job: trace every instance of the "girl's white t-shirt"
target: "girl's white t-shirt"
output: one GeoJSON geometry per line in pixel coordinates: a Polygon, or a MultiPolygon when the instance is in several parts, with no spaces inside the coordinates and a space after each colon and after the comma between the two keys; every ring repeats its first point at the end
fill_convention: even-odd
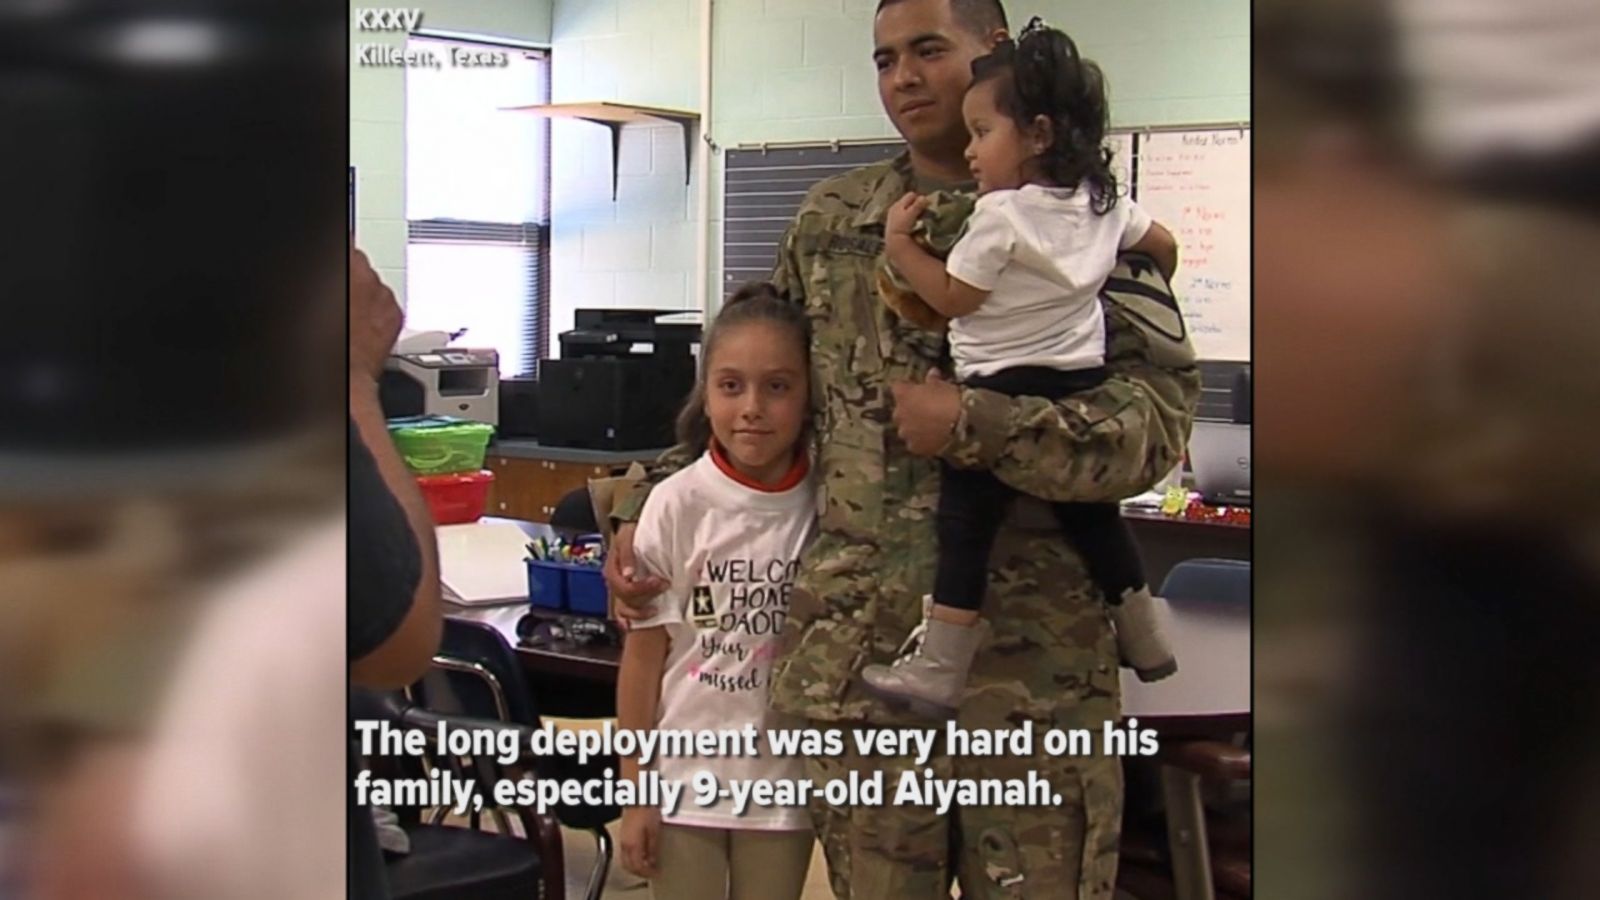
{"type": "Polygon", "coordinates": [[[1098,295],[1121,250],[1139,242],[1151,225],[1151,216],[1130,199],[1122,198],[1103,216],[1091,209],[1089,191],[1026,185],[1019,189],[994,191],[979,197],[964,233],[945,262],[948,274],[975,288],[992,292],[977,311],[952,321],[948,332],[958,378],[989,375],[1010,367],[1035,366],[1067,370],[1091,368],[1104,364],[1104,321],[1098,295]]]}
{"type": "Polygon", "coordinates": [[[745,486],[723,472],[709,453],[651,490],[633,539],[636,558],[647,569],[671,581],[671,587],[655,601],[655,614],[631,627],[665,626],[669,639],[655,727],[666,730],[727,730],[753,723],[761,734],[760,757],[659,757],[655,765],[662,778],[684,784],[678,808],[662,820],[679,825],[768,830],[809,829],[809,817],[803,805],[790,808],[751,806],[735,817],[731,798],[706,807],[695,806],[694,775],[702,770],[714,774],[725,789],[732,780],[796,781],[804,776],[801,758],[773,758],[764,736],[768,726],[777,727],[768,707],[768,686],[800,558],[814,531],[815,492],[809,475],[792,488],[776,493],[745,486]]]}

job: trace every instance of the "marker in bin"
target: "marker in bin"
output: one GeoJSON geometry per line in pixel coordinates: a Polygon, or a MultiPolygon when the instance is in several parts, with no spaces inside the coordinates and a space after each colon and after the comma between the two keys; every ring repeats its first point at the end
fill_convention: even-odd
{"type": "Polygon", "coordinates": [[[540,536],[526,545],[530,560],[544,562],[555,562],[600,567],[603,563],[600,543],[591,540],[569,543],[558,537],[553,539],[540,536]]]}

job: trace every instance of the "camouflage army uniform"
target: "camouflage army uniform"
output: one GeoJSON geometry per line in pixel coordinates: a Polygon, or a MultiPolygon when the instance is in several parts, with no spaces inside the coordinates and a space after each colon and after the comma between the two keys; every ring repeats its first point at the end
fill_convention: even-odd
{"type": "MultiPolygon", "coordinates": [[[[819,532],[804,561],[770,689],[777,710],[838,727],[910,725],[859,689],[862,666],[889,661],[921,616],[921,597],[933,587],[938,462],[910,454],[892,422],[892,383],[921,380],[930,367],[947,368],[945,336],[912,327],[880,304],[872,286],[888,207],[914,185],[906,155],[822,181],[811,190],[784,239],[774,281],[784,295],[805,304],[812,327],[812,394],[818,449],[819,532]]],[[[812,808],[835,894],[840,898],[916,900],[947,896],[949,858],[954,853],[964,896],[972,898],[1111,897],[1120,821],[1121,769],[1115,758],[1048,758],[1041,751],[1034,759],[935,756],[928,766],[940,778],[1013,778],[1039,770],[1063,799],[1061,807],[960,808],[952,820],[917,807],[812,808]]],[[[1147,489],[1179,462],[1198,393],[1198,374],[1157,368],[1141,357],[1141,338],[1108,308],[1108,380],[1102,387],[1055,402],[962,388],[961,417],[944,457],[960,465],[986,467],[1027,495],[1061,500],[1112,501],[1147,489]]],[[[994,634],[974,664],[958,724],[965,728],[1094,728],[1119,716],[1119,678],[1114,637],[1097,591],[1042,503],[1023,498],[995,542],[986,612],[994,634]]],[[[886,771],[886,802],[910,759],[847,757],[808,759],[808,776],[819,782],[851,771],[886,771]]],[[[691,458],[678,448],[617,509],[619,519],[635,519],[649,485],[691,458]]]]}

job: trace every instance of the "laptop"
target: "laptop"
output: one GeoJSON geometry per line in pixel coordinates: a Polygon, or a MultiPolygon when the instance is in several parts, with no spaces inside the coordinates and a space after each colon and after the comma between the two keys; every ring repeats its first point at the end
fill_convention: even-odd
{"type": "Polygon", "coordinates": [[[1251,501],[1251,433],[1249,425],[1196,421],[1189,444],[1189,459],[1196,487],[1204,502],[1215,505],[1249,505],[1251,501]]]}

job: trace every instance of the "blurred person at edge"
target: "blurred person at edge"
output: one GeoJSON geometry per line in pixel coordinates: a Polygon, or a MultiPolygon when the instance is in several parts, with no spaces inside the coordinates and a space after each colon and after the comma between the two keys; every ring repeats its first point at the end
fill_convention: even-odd
{"type": "MultiPolygon", "coordinates": [[[[343,505],[345,438],[335,417],[346,401],[341,223],[349,130],[345,93],[348,12],[282,0],[196,5],[181,0],[119,0],[119,3],[0,3],[0,193],[10,214],[0,226],[0,777],[15,778],[8,809],[27,815],[4,839],[11,842],[21,871],[2,872],[0,895],[113,898],[134,892],[149,863],[134,819],[156,710],[172,695],[192,688],[169,674],[198,649],[192,628],[202,615],[219,614],[234,582],[302,538],[305,525],[334,519],[343,505]]],[[[312,637],[257,647],[288,679],[325,664],[314,657],[320,630],[342,634],[339,594],[298,627],[312,637]]],[[[258,779],[263,794],[281,771],[273,755],[299,756],[299,745],[335,741],[308,732],[274,734],[251,752],[266,765],[258,779]]],[[[240,682],[224,708],[274,716],[281,695],[253,696],[254,682],[240,682]]],[[[165,800],[176,807],[205,792],[231,789],[196,780],[165,800]]],[[[284,617],[297,615],[299,585],[279,584],[284,617]]],[[[329,647],[333,678],[343,678],[343,655],[329,647]]],[[[256,810],[235,806],[229,816],[247,820],[256,810]]],[[[196,745],[191,753],[226,752],[222,746],[196,745]]]]}
{"type": "MultiPolygon", "coordinates": [[[[345,355],[328,352],[329,339],[343,340],[338,290],[307,290],[326,261],[306,254],[305,270],[282,276],[322,304],[286,303],[271,326],[296,339],[308,357],[300,414],[272,437],[219,429],[166,444],[158,431],[185,413],[202,419],[223,393],[182,411],[152,397],[151,408],[103,421],[91,413],[57,408],[31,432],[6,434],[0,465],[17,466],[0,479],[0,770],[17,779],[9,806],[25,816],[6,837],[11,860],[0,860],[0,883],[26,900],[267,896],[241,892],[184,893],[166,887],[173,872],[215,875],[204,850],[167,854],[172,833],[208,834],[209,849],[250,826],[259,841],[247,850],[251,861],[271,862],[275,846],[306,836],[322,804],[337,823],[345,760],[323,741],[343,732],[343,698],[333,687],[345,679],[342,633],[344,437],[319,425],[319,412],[331,412],[316,361],[345,355]],[[291,816],[277,802],[313,791],[334,790],[332,805],[316,797],[291,816]],[[145,430],[136,435],[98,436],[119,426],[145,430]],[[149,786],[163,769],[170,778],[155,794],[149,786]]],[[[142,333],[108,332],[99,351],[116,359],[142,333]]],[[[41,341],[41,353],[60,353],[64,364],[94,366],[69,348],[41,341]]],[[[334,843],[328,867],[341,894],[343,854],[334,843]]],[[[232,385],[244,396],[266,384],[232,385]]],[[[136,366],[124,375],[136,380],[147,375],[136,366]]]]}
{"type": "Polygon", "coordinates": [[[1263,895],[1288,898],[1585,897],[1600,895],[1600,868],[1586,849],[1600,833],[1600,772],[1584,744],[1597,736],[1597,659],[1588,643],[1599,630],[1595,428],[1600,396],[1590,357],[1600,335],[1600,308],[1592,300],[1600,250],[1600,9],[1567,0],[1502,5],[1478,0],[1290,4],[1267,0],[1256,5],[1255,321],[1257,517],[1256,572],[1257,742],[1273,761],[1258,773],[1257,861],[1263,895]]]}
{"type": "Polygon", "coordinates": [[[352,251],[350,267],[350,527],[364,538],[350,547],[351,581],[348,640],[341,625],[346,584],[346,525],[337,508],[344,495],[334,485],[320,514],[301,514],[298,530],[281,538],[264,558],[208,592],[189,640],[181,646],[152,727],[131,730],[127,739],[97,741],[41,806],[23,895],[31,900],[146,898],[234,900],[387,896],[370,815],[355,808],[345,773],[349,759],[326,740],[345,731],[344,680],[385,689],[408,683],[422,672],[437,645],[440,623],[433,533],[421,500],[387,437],[376,395],[376,377],[399,329],[400,311],[361,253],[352,251]]]}
{"type": "Polygon", "coordinates": [[[152,888],[170,898],[386,898],[383,863],[369,810],[356,806],[344,758],[327,741],[293,740],[296,735],[332,735],[345,721],[344,681],[382,690],[403,687],[422,675],[438,646],[442,624],[435,536],[425,502],[391,440],[378,401],[377,381],[401,328],[401,310],[362,252],[351,250],[349,273],[349,446],[348,571],[344,521],[333,520],[283,555],[259,579],[248,579],[202,628],[157,736],[140,799],[141,846],[153,864],[152,888]],[[347,639],[341,654],[337,623],[348,574],[347,639]],[[300,665],[290,672],[281,665],[281,647],[295,645],[300,665]],[[258,702],[237,709],[229,704],[243,683],[258,702]]]}

